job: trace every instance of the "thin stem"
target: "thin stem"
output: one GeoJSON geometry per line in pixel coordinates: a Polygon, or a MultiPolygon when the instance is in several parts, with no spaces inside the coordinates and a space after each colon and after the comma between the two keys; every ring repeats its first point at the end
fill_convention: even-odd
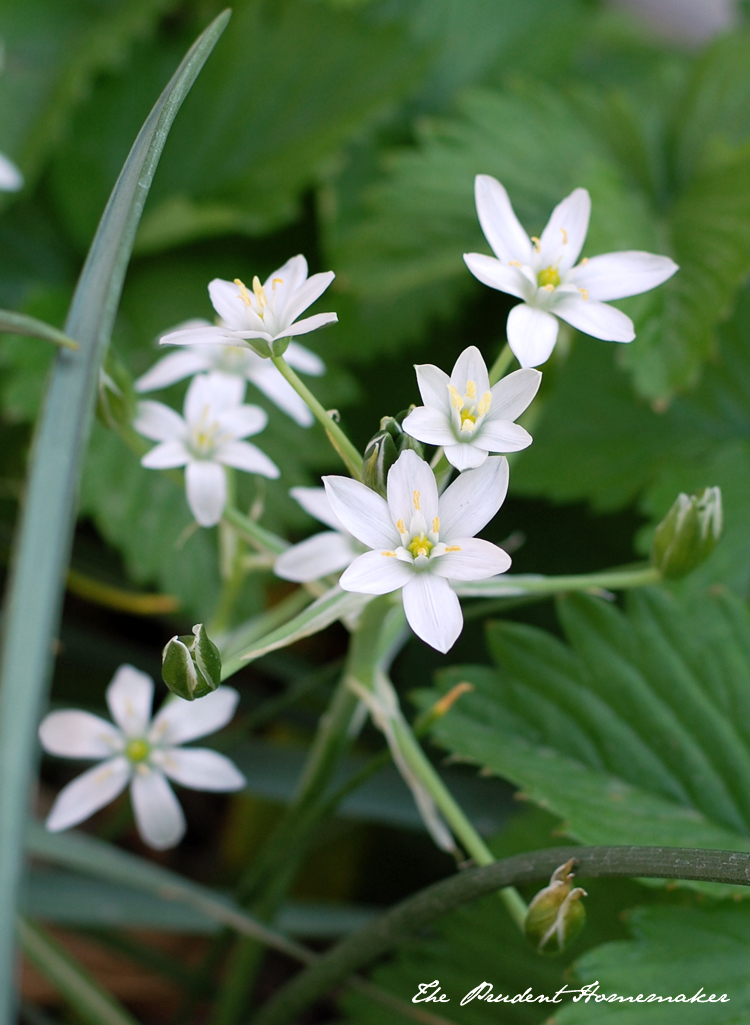
{"type": "Polygon", "coordinates": [[[636,567],[603,571],[598,573],[566,576],[507,575],[490,580],[456,586],[456,592],[461,597],[515,598],[527,595],[545,596],[575,591],[625,590],[657,583],[662,579],[660,570],[648,564],[643,564],[636,567]]]}
{"type": "Polygon", "coordinates": [[[643,877],[710,881],[750,886],[750,854],[699,849],[643,847],[566,847],[536,851],[497,861],[490,865],[464,871],[425,889],[397,905],[325,953],[312,968],[302,972],[278,991],[253,1020],[252,1025],[284,1025],[343,981],[408,938],[454,910],[502,887],[548,878],[554,870],[574,855],[578,865],[578,874],[583,877],[643,877]]]}
{"type": "Polygon", "coordinates": [[[273,363],[306,403],[316,418],[324,428],[331,443],[343,461],[352,476],[357,480],[362,480],[362,456],[357,450],[341,428],[332,418],[290,366],[286,362],[282,356],[271,356],[273,363]]]}
{"type": "Polygon", "coordinates": [[[490,385],[497,383],[506,373],[515,357],[507,342],[504,346],[489,372],[489,377],[490,385]]]}
{"type": "Polygon", "coordinates": [[[179,611],[180,601],[173,595],[140,593],[115,587],[96,580],[70,568],[67,575],[66,586],[69,592],[87,601],[133,615],[145,616],[170,614],[179,611]]]}
{"type": "Polygon", "coordinates": [[[265,529],[233,506],[226,506],[223,515],[223,520],[230,524],[258,550],[274,555],[278,555],[285,551],[289,546],[288,542],[272,532],[265,529]]]}

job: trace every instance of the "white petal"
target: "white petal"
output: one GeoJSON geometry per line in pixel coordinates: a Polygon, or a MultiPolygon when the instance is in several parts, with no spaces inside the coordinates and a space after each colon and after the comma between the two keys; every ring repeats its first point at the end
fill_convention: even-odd
{"type": "Polygon", "coordinates": [[[211,301],[214,308],[228,328],[235,330],[242,330],[249,326],[255,326],[255,323],[249,324],[247,314],[252,312],[240,295],[240,287],[233,282],[221,279],[214,279],[209,284],[208,288],[211,301]]]}
{"type": "Polygon", "coordinates": [[[317,534],[290,548],[277,559],[274,565],[274,573],[281,578],[297,582],[308,582],[341,570],[350,564],[360,553],[354,547],[355,542],[350,537],[334,531],[317,534]]]}
{"type": "Polygon", "coordinates": [[[121,750],[123,745],[122,733],[109,722],[100,717],[87,712],[76,710],[67,710],[49,713],[39,726],[39,735],[42,745],[47,752],[59,756],[75,758],[109,758],[114,753],[121,750]]]}
{"type": "Polygon", "coordinates": [[[458,547],[461,551],[449,551],[434,560],[433,572],[450,580],[463,581],[481,580],[505,572],[510,568],[511,560],[505,551],[490,542],[474,537],[454,540],[449,547],[458,547]]]}
{"type": "Polygon", "coordinates": [[[286,323],[290,324],[321,296],[335,278],[334,272],[319,273],[312,276],[295,290],[293,294],[289,296],[283,311],[283,316],[286,323]]]}
{"type": "Polygon", "coordinates": [[[225,470],[219,463],[203,460],[189,462],[185,472],[187,500],[192,513],[199,525],[206,527],[214,526],[221,518],[227,500],[227,487],[225,470]]]}
{"type": "Polygon", "coordinates": [[[636,337],[633,324],[629,317],[616,308],[592,299],[586,300],[580,295],[569,295],[554,305],[554,313],[577,329],[597,338],[609,341],[630,342],[636,337]]]}
{"type": "Polygon", "coordinates": [[[514,307],[510,312],[507,323],[507,336],[510,347],[522,367],[532,367],[544,364],[554,349],[558,332],[558,322],[551,314],[522,303],[514,307]]]}
{"type": "Polygon", "coordinates": [[[217,450],[215,454],[216,459],[225,465],[251,473],[258,474],[271,479],[277,479],[280,475],[280,470],[272,460],[254,444],[243,441],[236,441],[223,444],[217,450]]]}
{"type": "Polygon", "coordinates": [[[324,374],[326,370],[325,363],[321,360],[319,356],[307,348],[295,342],[291,342],[288,347],[284,355],[286,362],[295,369],[309,376],[320,376],[324,374]]]}
{"type": "Polygon", "coordinates": [[[421,512],[425,519],[429,529],[433,520],[438,514],[438,495],[435,477],[428,463],[411,450],[405,450],[399,457],[389,470],[387,478],[387,500],[393,523],[403,520],[408,531],[412,515],[417,511],[421,512]]]}
{"type": "Polygon", "coordinates": [[[386,501],[379,495],[359,482],[340,476],[327,476],[322,478],[332,509],[346,530],[368,547],[374,549],[392,549],[400,544],[400,537],[392,521],[386,501]]]}
{"type": "Polygon", "coordinates": [[[142,393],[164,388],[184,378],[209,369],[210,363],[205,354],[197,350],[188,350],[171,353],[161,359],[148,371],[136,380],[134,385],[136,392],[142,393]]]}
{"type": "Polygon", "coordinates": [[[235,791],[243,788],[247,782],[244,776],[230,759],[210,749],[193,749],[167,748],[154,754],[154,759],[158,758],[158,764],[166,776],[179,784],[197,790],[221,792],[235,791]]]}
{"type": "Polygon", "coordinates": [[[456,440],[451,424],[451,420],[443,410],[433,407],[421,406],[412,411],[402,422],[402,429],[412,437],[427,444],[442,446],[455,444],[456,440]]]}
{"type": "Polygon", "coordinates": [[[479,349],[473,345],[466,348],[459,356],[454,366],[451,376],[451,382],[458,390],[461,395],[465,394],[468,380],[473,381],[477,389],[477,399],[481,399],[484,393],[489,390],[489,377],[485,362],[479,349]]]}
{"type": "Polygon", "coordinates": [[[501,379],[491,390],[493,396],[490,411],[487,415],[487,420],[501,419],[511,421],[516,420],[529,405],[537,394],[542,378],[541,372],[528,368],[515,371],[501,379]]]}
{"type": "Polygon", "coordinates": [[[603,301],[614,300],[639,294],[653,289],[668,279],[679,269],[677,264],[668,257],[637,251],[626,251],[594,257],[584,264],[573,269],[566,280],[588,291],[589,299],[603,301]]]}
{"type": "Polygon", "coordinates": [[[184,406],[184,415],[188,425],[196,424],[206,413],[208,408],[215,416],[241,404],[244,396],[245,382],[239,377],[219,372],[198,375],[192,381],[186,394],[184,406]]]}
{"type": "Polygon", "coordinates": [[[309,515],[337,531],[345,530],[344,526],[333,511],[325,488],[311,487],[292,487],[289,493],[309,515]]]}
{"type": "Polygon", "coordinates": [[[159,338],[159,345],[176,345],[180,346],[205,345],[219,345],[242,346],[244,334],[233,332],[230,329],[211,325],[205,325],[198,327],[181,329],[167,333],[159,338]]]}
{"type": "Polygon", "coordinates": [[[95,812],[116,798],[126,788],[131,772],[130,764],[125,757],[117,757],[93,767],[75,779],[59,792],[45,824],[49,830],[55,832],[66,829],[83,821],[95,812]]]}
{"type": "Polygon", "coordinates": [[[481,466],[486,460],[489,449],[483,448],[480,438],[476,441],[465,441],[457,442],[444,448],[444,453],[450,464],[461,472],[481,466]]]}
{"type": "Polygon", "coordinates": [[[344,590],[360,593],[380,595],[392,592],[408,583],[412,578],[415,572],[412,565],[399,560],[393,553],[385,554],[381,550],[368,552],[359,556],[355,560],[342,575],[338,585],[344,590]]]}
{"type": "Polygon", "coordinates": [[[462,256],[472,274],[481,282],[489,287],[512,295],[524,300],[530,299],[535,294],[537,286],[530,270],[515,266],[510,266],[497,259],[482,254],[470,253],[462,256]]]}
{"type": "Polygon", "coordinates": [[[274,293],[274,285],[277,292],[277,299],[285,303],[289,295],[295,292],[305,283],[308,273],[308,267],[306,259],[301,253],[286,261],[284,265],[278,268],[267,277],[263,285],[269,298],[274,293]]]}
{"type": "Polygon", "coordinates": [[[164,850],[175,846],[183,837],[186,827],[184,814],[178,801],[162,772],[142,766],[135,772],[131,784],[130,792],[138,832],[145,843],[157,850],[164,850]]]}
{"type": "Polygon", "coordinates": [[[314,416],[304,401],[284,378],[273,364],[268,363],[248,375],[252,383],[284,412],[302,426],[307,427],[311,426],[314,421],[314,416]]]}
{"type": "Polygon", "coordinates": [[[450,380],[449,376],[436,366],[429,364],[415,366],[418,385],[423,402],[426,407],[432,407],[442,410],[449,418],[451,409],[449,386],[450,380]]]}
{"type": "Polygon", "coordinates": [[[459,600],[445,579],[427,572],[416,573],[402,591],[404,611],[408,622],[415,634],[432,647],[445,654],[454,644],[461,632],[463,625],[463,619],[459,600]]]}
{"type": "Polygon", "coordinates": [[[20,171],[12,161],[5,154],[0,153],[0,190],[13,192],[18,191],[23,188],[24,182],[24,178],[20,171]]]}
{"type": "Polygon", "coordinates": [[[511,260],[516,260],[523,264],[531,264],[533,257],[532,243],[515,215],[506,190],[495,178],[487,175],[477,175],[475,181],[475,197],[478,216],[484,235],[498,258],[506,263],[511,260]]]}
{"type": "Polygon", "coordinates": [[[505,499],[509,478],[508,461],[503,457],[489,457],[479,468],[461,474],[440,497],[440,539],[449,545],[452,538],[464,538],[476,535],[495,515],[505,499]]]}
{"type": "Polygon", "coordinates": [[[162,469],[180,467],[186,465],[190,458],[187,448],[182,441],[169,441],[161,443],[148,452],[141,460],[141,465],[146,468],[157,469],[162,469]]]}
{"type": "Polygon", "coordinates": [[[240,694],[234,689],[223,685],[204,697],[191,702],[174,696],[167,700],[154,719],[148,738],[150,742],[170,747],[188,742],[215,732],[229,723],[234,715],[240,694]]]}
{"type": "Polygon", "coordinates": [[[187,435],[187,427],[182,417],[168,406],[158,402],[147,400],[138,403],[136,415],[133,424],[134,429],[139,433],[152,440],[163,442],[184,439],[187,435]]]}
{"type": "Polygon", "coordinates": [[[590,196],[586,189],[578,188],[556,206],[541,236],[538,262],[539,268],[556,267],[561,275],[567,272],[576,262],[584,244],[588,229],[591,206],[590,196]]]}
{"type": "Polygon", "coordinates": [[[278,338],[297,336],[311,332],[330,323],[334,323],[338,321],[337,313],[320,313],[296,322],[284,330],[276,333],[273,337],[278,338]]]}
{"type": "Polygon", "coordinates": [[[238,439],[257,434],[265,428],[268,421],[268,417],[265,411],[256,405],[237,405],[227,409],[218,416],[218,421],[221,426],[223,433],[232,435],[238,439]]]}
{"type": "Polygon", "coordinates": [[[119,667],[106,691],[106,700],[113,719],[127,737],[141,738],[146,734],[151,716],[154,688],[152,677],[126,664],[119,667]]]}
{"type": "Polygon", "coordinates": [[[497,419],[493,420],[488,419],[483,422],[477,434],[476,444],[486,448],[489,452],[502,453],[516,452],[527,448],[533,440],[530,434],[522,427],[509,421],[497,419]]]}

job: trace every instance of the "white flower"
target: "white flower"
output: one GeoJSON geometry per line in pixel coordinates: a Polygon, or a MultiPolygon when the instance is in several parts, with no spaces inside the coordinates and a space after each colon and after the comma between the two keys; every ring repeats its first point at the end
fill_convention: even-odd
{"type": "Polygon", "coordinates": [[[537,370],[525,369],[512,373],[490,388],[486,365],[478,348],[470,346],[458,357],[451,378],[436,366],[428,364],[415,366],[420,392],[425,405],[415,409],[403,420],[402,427],[406,433],[424,443],[442,446],[449,462],[459,470],[479,467],[485,460],[489,452],[514,452],[526,448],[533,440],[526,430],[513,422],[528,406],[538,391],[542,375],[537,370]]]}
{"type": "Polygon", "coordinates": [[[262,286],[257,276],[253,280],[251,291],[238,278],[232,282],[215,278],[209,285],[209,294],[213,305],[222,322],[222,326],[208,326],[188,328],[167,334],[160,339],[161,344],[189,345],[199,343],[242,345],[244,340],[256,339],[267,343],[266,347],[276,340],[308,333],[337,320],[336,313],[320,313],[297,322],[298,317],[326,290],[335,276],[333,272],[319,273],[307,278],[307,263],[303,255],[297,255],[271,274],[262,286]]]}
{"type": "Polygon", "coordinates": [[[350,565],[366,548],[358,542],[344,526],[334,512],[324,488],[297,487],[290,489],[291,496],[312,516],[333,529],[315,535],[286,550],[276,561],[273,571],[281,578],[302,583],[309,582],[339,571],[350,565]]]}
{"type": "Polygon", "coordinates": [[[219,522],[227,500],[226,466],[273,478],[279,477],[279,469],[258,447],[239,439],[259,433],[266,426],[267,414],[257,406],[241,405],[245,384],[238,378],[219,373],[195,376],[185,397],[184,418],[162,403],[147,401],[140,402],[133,426],[141,434],[160,443],[143,457],[141,463],[145,468],[163,469],[184,466],[188,504],[197,522],[206,528],[219,522]]]}
{"type": "MultiPolygon", "coordinates": [[[[165,356],[135,382],[135,391],[142,393],[164,388],[184,378],[202,372],[219,372],[251,382],[273,402],[299,424],[306,427],[315,421],[309,408],[274,365],[247,347],[234,345],[198,344],[165,356]]],[[[325,373],[325,365],[316,354],[295,342],[291,342],[285,353],[286,362],[295,369],[308,375],[319,376],[325,373]]],[[[182,324],[180,330],[211,326],[207,321],[195,319],[182,324]]]]}
{"type": "Polygon", "coordinates": [[[236,791],[246,784],[245,778],[230,760],[213,750],[198,748],[182,749],[180,745],[219,730],[232,719],[240,695],[233,688],[223,687],[192,703],[172,696],[151,721],[154,686],[151,677],[128,665],[120,666],[106,692],[107,703],[115,725],[93,714],[78,710],[55,711],[44,718],[38,731],[43,748],[51,754],[75,759],[100,759],[100,763],[76,778],[59,792],[46,823],[48,830],[61,831],[79,823],[116,798],[128,784],[138,830],[145,843],[158,850],[175,846],[186,832],[183,811],[166,778],[197,791],[236,791]]]}
{"type": "Polygon", "coordinates": [[[575,265],[587,235],[591,203],[588,191],[579,187],[556,207],[540,238],[529,238],[516,217],[505,189],[495,178],[478,174],[475,183],[476,206],[482,230],[497,258],[474,253],[463,255],[470,270],[484,284],[522,299],[510,312],[507,325],[508,344],[523,367],[539,366],[549,358],[558,336],[558,316],[580,331],[604,340],[630,343],[635,336],[632,321],[623,313],[605,302],[642,293],[662,284],[679,269],[668,257],[637,251],[616,252],[586,259],[575,265]]]}
{"type": "Polygon", "coordinates": [[[506,571],[512,563],[508,555],[494,544],[474,537],[495,515],[505,498],[508,484],[508,461],[503,457],[490,457],[478,468],[462,474],[439,497],[434,475],[428,464],[409,449],[401,454],[387,475],[387,501],[361,483],[345,477],[331,476],[323,478],[332,508],[347,530],[372,550],[358,557],[341,576],[339,584],[344,590],[370,594],[385,594],[402,588],[405,615],[414,633],[442,653],[449,650],[461,632],[463,621],[459,600],[447,581],[480,580],[506,571]]]}
{"type": "Polygon", "coordinates": [[[23,188],[24,182],[24,178],[20,171],[12,161],[0,152],[0,190],[13,192],[18,191],[23,188]]]}

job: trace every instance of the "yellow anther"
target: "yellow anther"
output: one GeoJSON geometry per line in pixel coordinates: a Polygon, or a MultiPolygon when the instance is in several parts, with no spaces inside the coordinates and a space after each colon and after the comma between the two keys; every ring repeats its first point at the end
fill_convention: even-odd
{"type": "Polygon", "coordinates": [[[476,425],[476,415],[467,409],[462,409],[460,414],[461,424],[461,430],[470,432],[474,430],[476,425]]]}
{"type": "Polygon", "coordinates": [[[551,291],[560,284],[560,276],[556,267],[551,266],[546,268],[538,273],[538,285],[549,291],[551,291]]]}
{"type": "Polygon", "coordinates": [[[434,517],[432,525],[432,529],[433,533],[438,534],[439,532],[439,517],[434,517]]]}
{"type": "Polygon", "coordinates": [[[585,256],[580,262],[579,266],[584,266],[589,262],[589,258],[585,256]]]}
{"type": "Polygon", "coordinates": [[[584,288],[580,288],[579,290],[581,293],[584,300],[588,300],[589,296],[589,294],[588,290],[584,288]]]}
{"type": "Polygon", "coordinates": [[[448,552],[456,552],[461,551],[461,547],[459,546],[448,546],[445,550],[446,554],[448,552]]]}
{"type": "Polygon", "coordinates": [[[550,292],[554,291],[554,285],[547,283],[549,284],[547,284],[543,286],[546,291],[550,292]]]}
{"type": "Polygon", "coordinates": [[[267,305],[267,298],[263,287],[257,275],[253,279],[253,291],[260,307],[267,305]]]}
{"type": "Polygon", "coordinates": [[[534,243],[534,247],[537,252],[539,252],[541,247],[540,240],[538,237],[532,236],[530,240],[534,243]]]}
{"type": "Polygon", "coordinates": [[[434,546],[423,532],[419,537],[415,537],[409,545],[408,549],[415,558],[421,556],[427,557],[434,546]]]}
{"type": "Polygon", "coordinates": [[[492,394],[490,390],[484,393],[478,405],[478,412],[479,416],[484,416],[489,411],[492,401],[492,394]]]}
{"type": "Polygon", "coordinates": [[[413,494],[413,502],[415,510],[420,511],[420,492],[414,489],[413,494]]]}
{"type": "Polygon", "coordinates": [[[252,307],[252,302],[247,288],[243,282],[238,278],[234,279],[234,283],[239,289],[239,297],[244,303],[250,307],[252,307]]]}
{"type": "Polygon", "coordinates": [[[477,387],[476,383],[472,380],[467,380],[466,389],[466,397],[469,399],[475,399],[477,392],[477,387]]]}
{"type": "Polygon", "coordinates": [[[566,229],[560,226],[560,230],[563,236],[563,244],[566,245],[568,244],[568,235],[566,229]]]}
{"type": "Polygon", "coordinates": [[[457,684],[437,702],[433,706],[428,713],[430,719],[436,719],[441,717],[447,713],[455,702],[464,694],[476,690],[473,684],[464,681],[457,684]]]}
{"type": "Polygon", "coordinates": [[[397,557],[397,553],[393,551],[382,551],[381,554],[382,556],[393,557],[397,557]]]}
{"type": "Polygon", "coordinates": [[[283,279],[277,277],[273,279],[272,284],[272,288],[276,289],[275,288],[277,284],[281,284],[283,283],[283,279]]]}
{"type": "Polygon", "coordinates": [[[406,532],[404,520],[400,518],[397,522],[396,526],[398,531],[402,534],[406,532]]]}
{"type": "Polygon", "coordinates": [[[454,385],[449,383],[448,387],[451,398],[451,402],[454,408],[458,410],[462,409],[464,404],[464,400],[454,385]]]}
{"type": "Polygon", "coordinates": [[[508,262],[509,266],[521,267],[522,265],[519,261],[515,260],[511,260],[509,261],[508,262]]]}

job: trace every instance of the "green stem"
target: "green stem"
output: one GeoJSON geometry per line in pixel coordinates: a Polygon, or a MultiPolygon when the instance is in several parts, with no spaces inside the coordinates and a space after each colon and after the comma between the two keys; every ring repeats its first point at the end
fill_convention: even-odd
{"type": "Polygon", "coordinates": [[[258,550],[274,555],[278,555],[285,551],[289,546],[288,542],[272,532],[265,529],[233,506],[226,506],[223,515],[223,520],[230,524],[258,550]]]}
{"type": "Polygon", "coordinates": [[[498,382],[506,373],[512,362],[515,357],[507,342],[504,346],[489,372],[489,380],[491,386],[498,382]]]}
{"type": "Polygon", "coordinates": [[[460,597],[517,598],[525,595],[544,596],[576,591],[621,590],[645,586],[660,582],[662,578],[661,572],[655,567],[648,564],[630,568],[608,570],[592,574],[547,577],[531,575],[505,576],[496,579],[455,586],[460,597]]]}
{"type": "MultiPolygon", "coordinates": [[[[393,720],[393,731],[400,750],[409,766],[428,791],[456,837],[478,865],[489,865],[495,861],[494,856],[447,788],[420,746],[409,726],[403,718],[399,717],[393,720]]],[[[499,894],[512,918],[522,932],[528,908],[515,887],[504,887],[499,894]]]]}
{"type": "Polygon", "coordinates": [[[282,356],[271,356],[273,363],[304,401],[324,428],[329,439],[354,479],[362,481],[362,456],[340,427],[332,418],[290,366],[286,362],[282,356]]]}

